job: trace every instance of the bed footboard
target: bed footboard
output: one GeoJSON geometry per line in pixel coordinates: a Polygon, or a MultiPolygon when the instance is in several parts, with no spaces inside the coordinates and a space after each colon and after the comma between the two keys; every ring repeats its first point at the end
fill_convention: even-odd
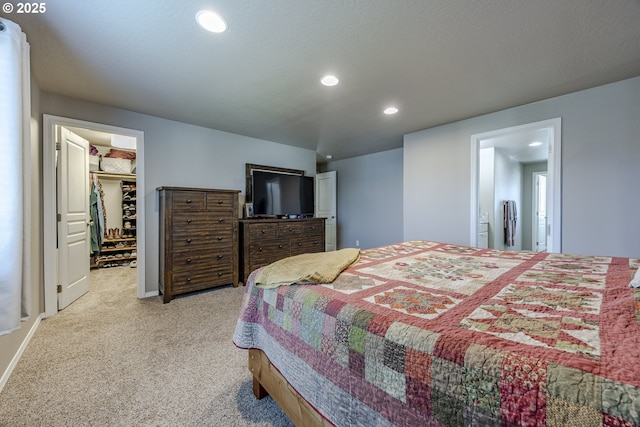
{"type": "Polygon", "coordinates": [[[249,349],[248,354],[248,361],[249,369],[253,376],[253,393],[258,400],[270,395],[273,399],[294,424],[296,426],[323,427],[334,426],[328,421],[297,393],[275,367],[271,363],[268,358],[261,350],[255,349],[249,349]]]}

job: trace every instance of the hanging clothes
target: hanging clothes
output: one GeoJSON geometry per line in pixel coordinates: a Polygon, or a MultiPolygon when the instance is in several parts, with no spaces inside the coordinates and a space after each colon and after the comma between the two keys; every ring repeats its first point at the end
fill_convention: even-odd
{"type": "Polygon", "coordinates": [[[91,254],[99,253],[101,247],[104,242],[105,231],[105,224],[106,216],[103,208],[104,204],[103,194],[101,184],[96,174],[91,174],[90,177],[91,186],[90,193],[91,237],[91,254]]]}
{"type": "Polygon", "coordinates": [[[504,242],[505,246],[515,246],[516,225],[517,221],[517,215],[516,202],[512,200],[508,200],[506,201],[502,201],[503,221],[504,231],[504,242]]]}
{"type": "Polygon", "coordinates": [[[91,219],[90,224],[90,233],[91,235],[90,242],[91,240],[90,251],[91,254],[96,254],[100,252],[100,247],[98,239],[99,234],[98,232],[97,209],[97,198],[96,194],[93,190],[93,186],[92,184],[90,194],[90,215],[91,219]]]}

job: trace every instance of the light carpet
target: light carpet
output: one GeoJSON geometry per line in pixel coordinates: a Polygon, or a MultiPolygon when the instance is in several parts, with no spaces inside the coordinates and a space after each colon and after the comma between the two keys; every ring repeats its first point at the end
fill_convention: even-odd
{"type": "Polygon", "coordinates": [[[0,426],[293,426],[270,397],[257,401],[253,395],[251,377],[247,367],[247,352],[235,347],[231,339],[245,288],[228,286],[179,297],[164,305],[159,297],[136,299],[135,268],[116,267],[92,271],[92,285],[88,293],[52,318],[43,320],[0,395],[0,426]]]}

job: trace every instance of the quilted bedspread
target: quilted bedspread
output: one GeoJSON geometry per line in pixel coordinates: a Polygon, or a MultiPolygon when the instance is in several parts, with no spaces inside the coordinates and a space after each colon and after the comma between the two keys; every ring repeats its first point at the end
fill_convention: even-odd
{"type": "Polygon", "coordinates": [[[426,241],[414,241],[362,251],[359,260],[327,285],[293,285],[270,289],[256,288],[250,276],[233,340],[238,347],[262,349],[289,383],[318,411],[336,426],[640,426],[640,291],[627,286],[640,264],[638,259],[492,250],[426,241]]]}

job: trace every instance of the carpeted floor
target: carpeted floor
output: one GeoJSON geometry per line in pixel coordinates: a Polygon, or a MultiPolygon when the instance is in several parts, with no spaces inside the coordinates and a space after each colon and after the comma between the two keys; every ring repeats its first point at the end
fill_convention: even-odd
{"type": "Polygon", "coordinates": [[[53,317],[43,320],[0,396],[0,426],[293,426],[270,397],[257,401],[251,392],[251,377],[246,366],[246,351],[235,348],[231,340],[244,289],[229,286],[180,297],[164,305],[158,297],[141,300],[136,298],[135,268],[116,267],[92,271],[92,283],[90,292],[53,317]]]}

